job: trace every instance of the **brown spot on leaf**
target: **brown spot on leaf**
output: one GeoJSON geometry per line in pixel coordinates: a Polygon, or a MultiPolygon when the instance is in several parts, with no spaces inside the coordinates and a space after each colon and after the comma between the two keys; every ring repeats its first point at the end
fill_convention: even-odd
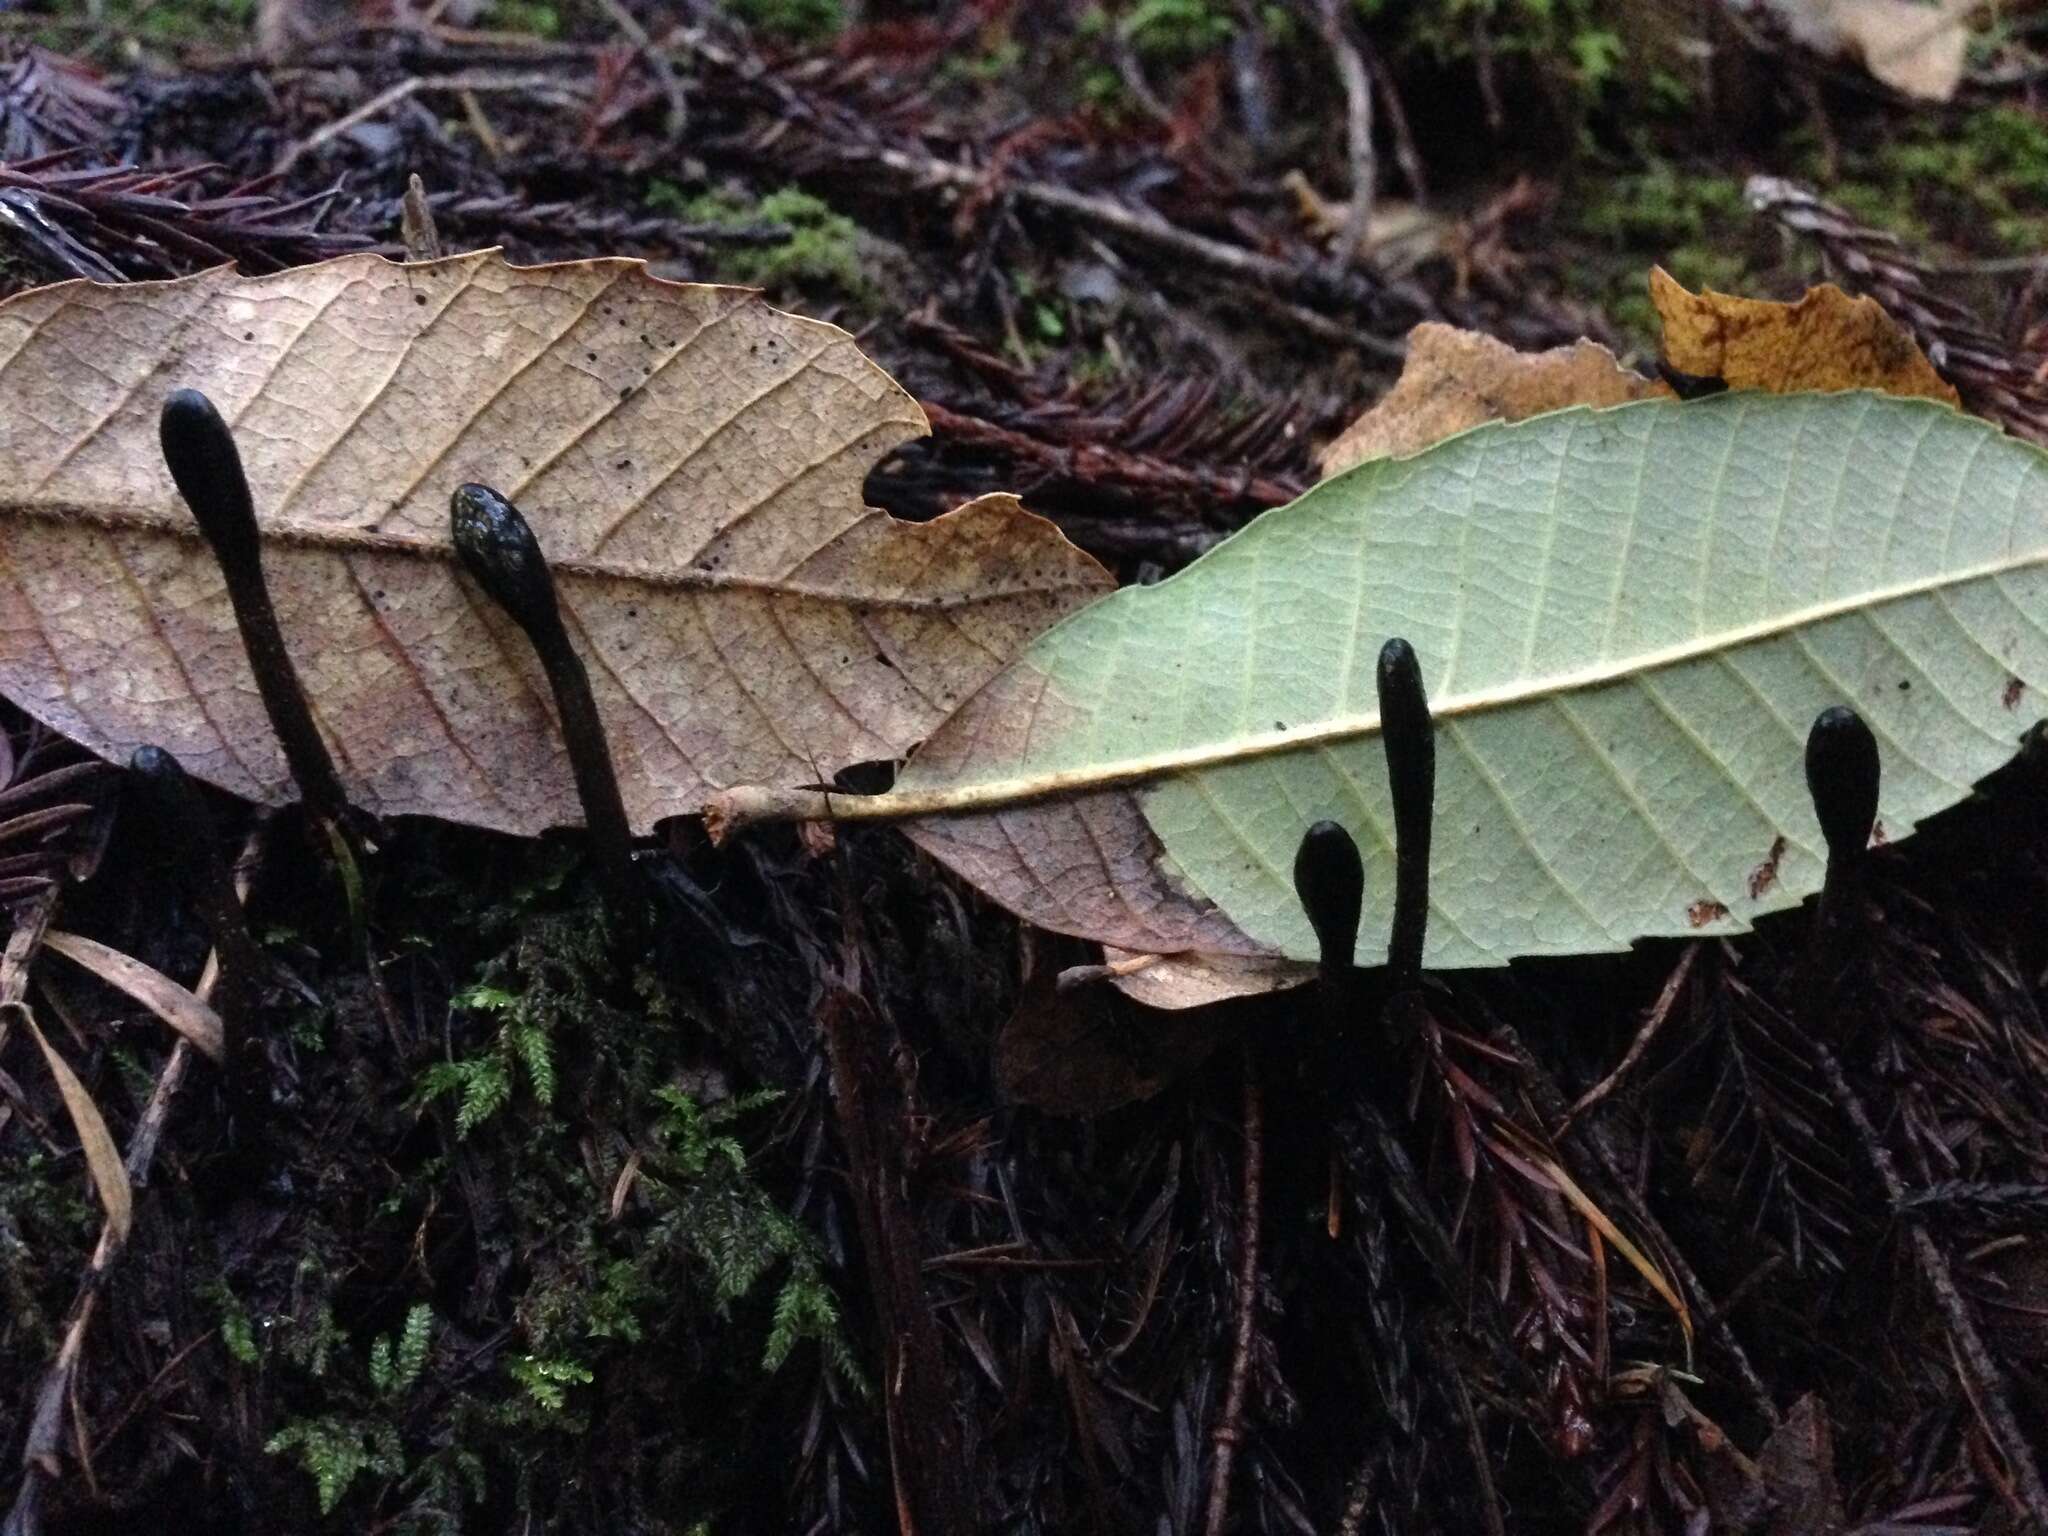
{"type": "Polygon", "coordinates": [[[1695,928],[1705,927],[1728,916],[1730,911],[1725,904],[1710,898],[1699,898],[1688,907],[1686,914],[1689,925],[1695,928]]]}
{"type": "Polygon", "coordinates": [[[2001,701],[2004,708],[2009,711],[2017,707],[2026,690],[2026,684],[2017,677],[2009,677],[2003,689],[2001,701]]]}
{"type": "Polygon", "coordinates": [[[1748,891],[1752,900],[1758,899],[1778,884],[1779,876],[1779,866],[1787,847],[1787,840],[1781,835],[1774,839],[1764,861],[1751,871],[1748,881],[1748,891]]]}

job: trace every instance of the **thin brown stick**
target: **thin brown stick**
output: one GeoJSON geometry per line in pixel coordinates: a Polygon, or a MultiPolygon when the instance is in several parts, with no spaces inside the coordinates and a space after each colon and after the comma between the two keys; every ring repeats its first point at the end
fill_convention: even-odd
{"type": "Polygon", "coordinates": [[[1343,266],[1351,265],[1365,244],[1373,212],[1377,178],[1377,162],[1373,146],[1373,85],[1360,49],[1349,32],[1344,13],[1349,8],[1338,0],[1318,0],[1318,19],[1323,38],[1333,56],[1346,99],[1346,143],[1350,182],[1350,195],[1345,217],[1331,254],[1343,266]]]}
{"type": "Polygon", "coordinates": [[[665,98],[668,109],[664,125],[665,142],[671,146],[679,142],[687,130],[689,118],[687,96],[681,81],[666,54],[654,41],[621,0],[598,0],[598,4],[616,29],[624,35],[649,66],[665,98]]]}
{"type": "Polygon", "coordinates": [[[472,92],[560,92],[561,82],[554,76],[529,74],[515,76],[465,73],[438,77],[412,76],[390,87],[348,113],[320,127],[286,151],[273,167],[273,175],[282,176],[301,158],[365,122],[374,119],[418,93],[429,91],[472,92]]]}
{"type": "Polygon", "coordinates": [[[1639,1062],[1672,1011],[1678,996],[1690,975],[1701,946],[1695,942],[1686,946],[1679,962],[1671,972],[1644,1022],[1616,1067],[1579,1097],[1571,1106],[1555,1134],[1560,1140],[1583,1113],[1609,1096],[1639,1062]]]}
{"type": "Polygon", "coordinates": [[[1242,1055],[1244,1152],[1242,1202],[1238,1242],[1237,1311],[1225,1398],[1212,1438],[1215,1450],[1205,1524],[1206,1536],[1222,1536],[1227,1521],[1231,1479],[1236,1449],[1243,1436],[1243,1412],[1258,1302],[1261,1191],[1263,1164],[1263,1099],[1252,1049],[1247,1043],[1242,1055]]]}
{"type": "Polygon", "coordinates": [[[1378,50],[1368,50],[1367,61],[1379,101],[1383,103],[1394,140],[1395,158],[1415,202],[1422,205],[1428,201],[1427,177],[1425,168],[1393,75],[1378,50]]]}

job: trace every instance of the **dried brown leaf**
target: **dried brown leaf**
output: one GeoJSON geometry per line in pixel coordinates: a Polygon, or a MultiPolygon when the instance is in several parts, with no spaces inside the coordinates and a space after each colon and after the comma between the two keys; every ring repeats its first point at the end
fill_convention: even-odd
{"type": "Polygon", "coordinates": [[[143,962],[89,938],[53,929],[44,936],[44,947],[75,962],[147,1008],[216,1063],[224,1059],[224,1023],[214,1009],[190,991],[143,962]]]}
{"type": "Polygon", "coordinates": [[[1825,55],[1845,55],[1860,61],[1873,77],[1903,94],[1925,100],[1946,101],[1954,96],[1963,74],[1968,40],[1967,23],[1982,0],[1769,0],[1799,42],[1825,55]]]}
{"type": "Polygon", "coordinates": [[[1650,274],[1650,294],[1662,321],[1664,354],[1669,364],[1685,372],[1721,378],[1732,388],[1776,393],[1865,389],[1960,404],[1955,389],[1940,377],[1909,333],[1870,297],[1851,297],[1833,284],[1821,284],[1790,304],[1703,291],[1693,295],[1660,267],[1650,274]]]}
{"type": "Polygon", "coordinates": [[[79,1138],[86,1161],[105,1211],[109,1232],[117,1244],[125,1242],[132,1222],[132,1190],[121,1156],[91,1095],[66,1062],[46,1038],[26,1003],[5,1004],[17,1010],[43,1054],[79,1138]]]}
{"type": "Polygon", "coordinates": [[[1427,321],[1411,330],[1403,372],[1393,388],[1323,451],[1320,465],[1326,478],[1370,459],[1413,454],[1444,438],[1494,419],[1517,420],[1574,405],[1612,405],[1671,393],[1668,387],[1624,369],[1609,350],[1585,339],[1540,353],[1522,353],[1492,336],[1427,321]]]}
{"type": "Polygon", "coordinates": [[[669,283],[622,259],[523,269],[479,252],[419,266],[358,255],[257,279],[222,269],[173,283],[55,285],[0,304],[0,689],[42,720],[109,757],[153,741],[213,783],[255,800],[288,799],[292,787],[247,671],[221,581],[157,452],[157,412],[175,387],[204,388],[236,431],[265,535],[265,566],[311,706],[355,801],[375,814],[429,814],[529,833],[580,817],[545,683],[523,637],[459,575],[448,548],[448,495],[464,480],[491,484],[521,505],[555,566],[569,633],[588,663],[634,825],[694,810],[715,786],[814,781],[854,761],[900,757],[1040,630],[1111,585],[1102,569],[1009,497],[987,497],[926,525],[907,525],[863,505],[861,481],[878,456],[925,428],[920,409],[836,328],[772,311],[751,291],[669,283]]]}

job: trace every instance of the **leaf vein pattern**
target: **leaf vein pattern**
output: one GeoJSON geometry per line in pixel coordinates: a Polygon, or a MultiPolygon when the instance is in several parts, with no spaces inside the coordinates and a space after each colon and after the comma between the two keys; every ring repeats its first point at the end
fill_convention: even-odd
{"type": "MultiPolygon", "coordinates": [[[[262,401],[276,378],[307,336],[318,327],[334,304],[347,292],[350,285],[340,284],[331,289],[313,310],[306,322],[295,331],[288,343],[277,351],[258,386],[247,393],[232,425],[240,425],[250,407],[262,401]]],[[[281,502],[277,511],[281,513],[284,507],[281,502]]]]}
{"type": "MultiPolygon", "coordinates": [[[[2003,751],[2011,748],[2013,743],[1985,726],[1982,721],[1958,704],[1924,667],[1913,650],[1901,644],[1877,617],[1878,609],[1870,609],[1858,615],[1893,651],[1902,667],[1908,668],[1925,682],[1928,688],[1968,730],[1983,737],[2003,751]]],[[[1975,637],[1964,628],[1965,637],[1975,644],[1975,637]]],[[[1938,592],[1932,595],[1939,599],[1943,596],[1938,592]]]]}
{"type": "MultiPolygon", "coordinates": [[[[774,505],[794,487],[818,472],[836,466],[876,430],[873,422],[863,424],[854,437],[837,445],[821,457],[807,463],[793,474],[779,475],[769,490],[721,519],[713,537],[721,539],[730,536],[734,530],[774,505]]],[[[820,545],[789,565],[792,571],[841,534],[858,525],[862,518],[835,531],[820,545]]],[[[781,383],[797,383],[803,375],[798,374],[781,383]]],[[[698,451],[709,447],[713,439],[707,438],[698,451]]]]}
{"type": "Polygon", "coordinates": [[[1588,906],[1542,855],[1512,800],[1493,771],[1472,746],[1460,721],[1449,721],[1442,734],[1463,756],[1500,806],[1505,819],[1529,854],[1532,862],[1540,870],[1569,905],[1574,908],[1590,927],[1615,947],[1622,947],[1623,942],[1588,906]]]}
{"type": "MultiPolygon", "coordinates": [[[[1890,513],[1883,521],[1876,566],[1877,579],[1881,582],[1889,579],[1890,555],[1898,525],[1902,519],[1901,503],[1906,486],[1917,483],[1919,461],[1924,445],[1934,426],[1934,419],[1930,417],[1923,422],[1906,456],[1906,472],[1899,482],[1900,490],[1895,493],[1890,513]]],[[[1981,441],[1976,446],[1981,449],[1981,441]]]]}
{"type": "MultiPolygon", "coordinates": [[[[178,649],[170,643],[150,594],[134,573],[119,545],[118,538],[110,534],[104,538],[111,566],[119,575],[145,617],[160,648],[169,658],[182,684],[221,748],[247,780],[266,794],[274,787],[272,781],[255,772],[230,733],[222,729],[209,706],[207,698],[178,649]]],[[[235,654],[242,659],[239,647],[235,654]]]]}
{"type": "MultiPolygon", "coordinates": [[[[782,603],[767,598],[762,603],[770,626],[780,643],[796,661],[813,686],[854,728],[864,738],[870,741],[879,741],[871,729],[844,701],[820,671],[809,653],[790,632],[782,613],[782,603]]],[[[923,696],[914,683],[899,668],[897,674],[922,700],[923,696]]]]}
{"type": "Polygon", "coordinates": [[[88,429],[76,437],[35,483],[23,493],[24,500],[36,498],[61,471],[117,417],[126,410],[147,383],[161,375],[169,364],[182,358],[179,343],[190,327],[204,297],[195,292],[194,298],[177,317],[154,360],[136,375],[121,389],[114,402],[88,429]]]}
{"type": "Polygon", "coordinates": [[[737,668],[719,640],[715,629],[703,613],[699,601],[690,601],[684,606],[718,658],[723,674],[781,747],[789,763],[810,766],[811,754],[798,748],[783,731],[777,712],[770,709],[760,700],[741,669],[737,668]]]}
{"type": "Polygon", "coordinates": [[[2034,614],[2028,606],[2013,596],[2007,584],[2008,578],[2004,573],[1993,578],[1992,587],[2023,622],[2044,638],[2048,638],[2048,624],[2034,614]]]}
{"type": "Polygon", "coordinates": [[[1440,687],[1446,693],[1456,688],[1458,668],[1462,657],[1465,622],[1473,576],[1470,561],[1471,534],[1476,496],[1472,476],[1464,477],[1464,503],[1458,514],[1459,532],[1459,550],[1456,564],[1457,590],[1451,629],[1451,650],[1440,687]]]}
{"type": "Polygon", "coordinates": [[[1636,472],[1608,599],[1606,616],[1599,651],[1601,658],[1611,658],[1614,640],[1619,627],[1623,595],[1635,538],[1638,528],[1650,454],[1650,434],[1646,433],[1637,438],[1636,472]]]}
{"type": "MultiPolygon", "coordinates": [[[[1234,842],[1246,852],[1268,882],[1282,890],[1291,890],[1291,880],[1271,862],[1263,849],[1250,838],[1230,811],[1227,802],[1216,796],[1205,775],[1193,773],[1185,781],[1202,800],[1214,824],[1222,827],[1234,842]]],[[[1204,892],[1214,901],[1213,894],[1204,892]]]]}
{"type": "Polygon", "coordinates": [[[1696,886],[1707,891],[1717,900],[1722,899],[1722,892],[1694,866],[1689,856],[1678,847],[1636,787],[1628,780],[1610,753],[1571,705],[1568,697],[1561,696],[1551,701],[1557,711],[1584,743],[1588,751],[1612,781],[1636,818],[1645,826],[1674,862],[1696,886]]]}
{"type": "MultiPolygon", "coordinates": [[[[465,416],[386,505],[394,511],[407,505],[425,482],[468,437],[475,425],[495,406],[522,383],[536,366],[552,357],[559,343],[588,317],[591,308],[621,280],[624,272],[613,272],[604,285],[583,299],[579,308],[517,367],[492,370],[494,377],[491,390],[474,402],[465,416]]],[[[405,348],[407,354],[455,303],[454,297],[405,348]]],[[[372,526],[379,526],[388,512],[373,520],[372,526]]],[[[578,428],[572,442],[581,440],[583,429],[578,428]]],[[[522,477],[521,490],[528,478],[522,477]]]]}
{"type": "Polygon", "coordinates": [[[1558,529],[1562,520],[1561,499],[1562,488],[1573,447],[1579,435],[1579,424],[1574,422],[1562,440],[1556,445],[1554,474],[1546,499],[1542,549],[1537,564],[1534,587],[1530,602],[1530,617],[1521,660],[1521,668],[1524,672],[1532,665],[1548,604],[1550,571],[1558,538],[1558,529]]]}
{"type": "MultiPolygon", "coordinates": [[[[1391,860],[1396,855],[1392,834],[1383,826],[1375,813],[1371,798],[1352,772],[1343,755],[1327,743],[1318,743],[1314,749],[1326,759],[1333,772],[1344,784],[1358,810],[1361,825],[1372,834],[1381,851],[1391,860]]],[[[1478,954],[1491,953],[1489,946],[1477,942],[1451,911],[1440,903],[1436,881],[1431,881],[1427,909],[1478,954]]]]}
{"type": "MultiPolygon", "coordinates": [[[[1710,516],[1702,520],[1705,524],[1704,546],[1699,555],[1694,593],[1695,633],[1705,633],[1708,629],[1706,599],[1714,547],[1717,518],[1710,516]]],[[[1708,502],[1713,508],[1724,505],[1728,471],[1737,441],[1750,414],[1745,410],[1735,414],[1731,422],[1722,424],[1724,435],[1722,454],[1714,475],[1708,502]]]]}
{"type": "MultiPolygon", "coordinates": [[[[1821,857],[1808,841],[1794,835],[1757,798],[1740,776],[1728,772],[1685,714],[1669,702],[1648,675],[1635,680],[1646,699],[1675,727],[1702,759],[1723,775],[1775,835],[1785,835],[1792,846],[1816,860],[1821,857]]],[[[1805,733],[1793,727],[1777,710],[1770,699],[1724,653],[1712,659],[1757,700],[1765,717],[1778,726],[1796,751],[1804,752],[1805,733]]]]}
{"type": "MultiPolygon", "coordinates": [[[[481,266],[473,265],[465,272],[461,281],[451,291],[447,300],[413,336],[392,351],[388,365],[367,398],[358,405],[333,436],[302,468],[272,509],[273,515],[284,517],[304,486],[356,432],[363,421],[379,404],[416,346],[439,325],[442,319],[474,284],[481,266]]],[[[373,519],[369,526],[374,530],[382,519],[373,519]]]]}
{"type": "MultiPolygon", "coordinates": [[[[380,638],[380,646],[395,657],[412,679],[414,693],[421,698],[438,729],[494,804],[509,811],[508,802],[445,711],[430,682],[407,646],[370,595],[369,588],[353,560],[344,560],[352,590],[380,638]]],[[[317,704],[308,689],[309,705],[317,704]]]]}
{"type": "MultiPolygon", "coordinates": [[[[579,642],[576,648],[579,655],[587,656],[600,673],[615,685],[623,696],[654,729],[656,734],[692,772],[696,771],[694,761],[663,720],[645,703],[625,672],[606,655],[578,614],[565,605],[563,611],[564,625],[573,627],[579,642]]],[[[619,750],[618,743],[612,739],[613,733],[607,731],[607,740],[614,752],[619,750]]],[[[636,748],[635,758],[640,756],[636,748]]]]}
{"type": "MultiPolygon", "coordinates": [[[[649,483],[604,529],[589,550],[593,556],[599,555],[610,542],[645,505],[691,462],[704,452],[747,414],[785,389],[804,380],[809,366],[818,353],[800,356],[792,352],[791,370],[739,403],[672,467],[657,480],[649,483]]],[[[735,519],[720,520],[717,533],[722,536],[734,525],[735,519]]],[[[758,501],[745,509],[745,515],[752,515],[763,503],[758,501]]],[[[764,500],[772,502],[773,494],[764,500]]]]}
{"type": "Polygon", "coordinates": [[[1946,592],[1938,590],[1931,594],[1947,620],[1964,638],[1969,644],[2010,676],[2012,665],[2010,661],[1993,650],[1981,637],[1976,630],[1956,612],[1952,600],[1946,592]]]}
{"type": "Polygon", "coordinates": [[[5,540],[0,540],[0,575],[20,594],[23,608],[40,644],[50,659],[62,686],[62,697],[68,702],[75,701],[75,678],[65,663],[62,649],[56,644],[41,611],[5,540]]]}
{"type": "MultiPolygon", "coordinates": [[[[1959,795],[1967,790],[1968,786],[1934,770],[1919,756],[1907,750],[1889,724],[1881,718],[1871,718],[1871,712],[1866,712],[1865,717],[1874,734],[1893,748],[1899,756],[1932,779],[1959,795]]],[[[1856,698],[1856,693],[1817,656],[1803,633],[1794,631],[1790,633],[1791,641],[1814,671],[1833,688],[1845,703],[1856,698]]]]}
{"type": "MultiPolygon", "coordinates": [[[[1821,543],[1823,562],[1818,594],[1821,601],[1827,601],[1833,593],[1833,569],[1836,544],[1835,537],[1840,518],[1840,511],[1847,491],[1850,460],[1845,455],[1836,472],[1833,494],[1829,501],[1826,527],[1821,543]]],[[[1855,426],[1847,435],[1853,439],[1860,439],[1864,420],[1868,414],[1867,400],[1855,426]]]]}
{"type": "Polygon", "coordinates": [[[515,500],[585,440],[591,431],[617,414],[631,399],[638,398],[675,361],[694,350],[705,333],[732,317],[741,306],[736,303],[715,313],[669,350],[628,395],[609,394],[601,407],[574,427],[560,445],[534,457],[531,464],[523,469],[506,496],[515,500]]]}

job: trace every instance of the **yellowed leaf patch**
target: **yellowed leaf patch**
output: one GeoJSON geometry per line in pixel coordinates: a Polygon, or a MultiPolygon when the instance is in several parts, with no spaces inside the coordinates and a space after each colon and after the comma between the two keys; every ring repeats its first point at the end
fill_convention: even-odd
{"type": "Polygon", "coordinates": [[[1492,336],[1427,321],[1410,332],[1406,364],[1395,387],[1324,450],[1320,465],[1326,477],[1372,459],[1413,454],[1451,435],[1499,418],[1512,421],[1575,405],[1610,405],[1670,394],[1668,387],[1624,369],[1609,350],[1585,339],[1540,353],[1522,353],[1492,336]]]}
{"type": "Polygon", "coordinates": [[[1821,284],[1790,304],[1704,291],[1695,295],[1659,267],[1650,273],[1650,295],[1664,325],[1664,358],[1679,371],[1724,379],[1730,388],[1777,393],[1874,389],[1892,395],[1930,398],[1959,406],[1957,392],[1936,372],[1912,337],[1872,298],[1850,296],[1832,284],[1821,284]]]}

